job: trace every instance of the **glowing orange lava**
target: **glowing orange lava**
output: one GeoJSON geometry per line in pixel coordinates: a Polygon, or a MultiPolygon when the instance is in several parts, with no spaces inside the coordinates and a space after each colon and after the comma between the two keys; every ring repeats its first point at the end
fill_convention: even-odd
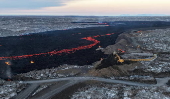
{"type": "Polygon", "coordinates": [[[137,31],[137,33],[141,33],[143,31],[137,31]]]}
{"type": "Polygon", "coordinates": [[[9,62],[5,62],[6,65],[11,65],[11,63],[9,62]]]}
{"type": "Polygon", "coordinates": [[[46,54],[51,55],[59,55],[63,53],[74,53],[74,52],[79,50],[92,48],[92,47],[96,45],[101,41],[99,41],[93,38],[102,37],[100,36],[105,36],[115,34],[113,33],[108,33],[110,34],[100,35],[89,37],[85,37],[80,39],[84,39],[88,41],[92,41],[93,43],[88,45],[82,46],[76,47],[78,48],[65,49],[58,51],[54,50],[54,51],[42,53],[34,54],[27,55],[15,56],[4,57],[0,57],[0,60],[4,60],[9,59],[13,60],[25,58],[36,56],[43,55],[48,55],[46,54]]]}
{"type": "Polygon", "coordinates": [[[97,23],[100,24],[108,24],[106,23],[97,23]]]}
{"type": "Polygon", "coordinates": [[[122,52],[120,53],[125,53],[125,51],[121,49],[119,49],[117,50],[122,52]]]}
{"type": "Polygon", "coordinates": [[[35,63],[33,62],[35,61],[30,61],[31,64],[35,63]]]}

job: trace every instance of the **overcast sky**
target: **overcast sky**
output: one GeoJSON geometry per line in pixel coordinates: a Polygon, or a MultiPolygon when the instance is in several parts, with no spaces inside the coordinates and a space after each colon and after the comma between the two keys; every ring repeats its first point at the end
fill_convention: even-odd
{"type": "Polygon", "coordinates": [[[0,0],[0,15],[94,15],[99,16],[97,15],[103,16],[132,15],[170,15],[170,0],[0,0]]]}

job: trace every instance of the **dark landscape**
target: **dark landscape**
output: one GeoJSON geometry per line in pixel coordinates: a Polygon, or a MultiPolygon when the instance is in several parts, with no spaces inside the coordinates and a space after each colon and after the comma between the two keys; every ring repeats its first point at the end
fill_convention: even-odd
{"type": "MultiPolygon", "coordinates": [[[[100,43],[89,49],[78,50],[73,53],[69,53],[65,52],[59,54],[53,55],[48,54],[42,55],[37,55],[29,57],[17,59],[10,59],[1,60],[1,64],[4,64],[4,66],[0,66],[2,75],[6,70],[4,69],[7,69],[4,63],[4,61],[10,61],[11,65],[11,70],[13,74],[28,72],[32,70],[36,70],[48,68],[56,67],[63,64],[78,65],[89,65],[103,58],[108,57],[101,52],[102,51],[98,51],[94,50],[99,47],[97,46],[101,46],[104,48],[109,45],[114,44],[116,39],[117,39],[118,35],[131,29],[144,28],[148,29],[166,27],[166,26],[170,26],[170,22],[165,22],[157,21],[159,22],[139,21],[134,22],[124,21],[119,21],[117,22],[102,22],[104,23],[108,25],[109,26],[103,27],[95,27],[80,29],[62,30],[45,32],[36,34],[32,34],[17,36],[6,37],[2,37],[0,38],[1,40],[0,45],[2,45],[0,48],[1,53],[0,54],[1,57],[5,57],[18,56],[36,54],[54,51],[54,50],[59,51],[63,49],[69,49],[87,45],[91,44],[92,42],[81,39],[81,38],[86,37],[90,37],[98,35],[103,35],[111,33],[115,33],[114,34],[96,38],[94,38],[101,42],[100,43]],[[33,64],[29,63],[32,61],[36,62],[33,64]]],[[[86,22],[86,24],[91,23],[93,22],[86,22]]],[[[80,22],[78,23],[82,23],[84,22],[80,22]]]]}
{"type": "Polygon", "coordinates": [[[153,17],[152,21],[148,21],[149,18],[142,17],[138,19],[143,21],[134,21],[137,17],[107,17],[40,17],[0,17],[2,24],[0,36],[0,86],[0,98],[7,97],[14,97],[11,99],[51,99],[59,98],[62,99],[74,99],[92,97],[92,99],[106,98],[110,99],[127,97],[137,99],[137,97],[142,97],[148,99],[148,97],[155,97],[160,96],[165,98],[169,97],[169,84],[170,80],[169,78],[170,74],[169,69],[170,64],[169,61],[170,54],[169,53],[170,46],[169,44],[170,22],[164,21],[162,17],[157,18],[153,17]],[[11,21],[16,25],[6,24],[11,21]],[[14,25],[20,26],[16,30],[14,25]]]}
{"type": "Polygon", "coordinates": [[[170,99],[170,10],[170,0],[0,0],[0,99],[170,99]]]}

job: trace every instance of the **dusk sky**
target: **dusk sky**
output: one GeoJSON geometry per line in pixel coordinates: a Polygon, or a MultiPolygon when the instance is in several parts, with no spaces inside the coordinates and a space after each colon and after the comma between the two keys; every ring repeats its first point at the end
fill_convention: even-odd
{"type": "Polygon", "coordinates": [[[87,15],[106,16],[110,16],[129,15],[170,15],[170,0],[0,0],[0,15],[87,15]]]}

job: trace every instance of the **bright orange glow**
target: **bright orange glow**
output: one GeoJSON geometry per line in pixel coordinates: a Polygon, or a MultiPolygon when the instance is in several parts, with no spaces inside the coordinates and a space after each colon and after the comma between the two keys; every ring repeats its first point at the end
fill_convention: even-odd
{"type": "Polygon", "coordinates": [[[11,65],[11,63],[9,62],[5,62],[6,65],[11,65]]]}
{"type": "Polygon", "coordinates": [[[141,33],[143,31],[137,31],[137,33],[141,33]]]}
{"type": "Polygon", "coordinates": [[[31,64],[36,63],[34,61],[30,61],[31,64]]]}
{"type": "Polygon", "coordinates": [[[108,35],[112,35],[110,34],[105,34],[108,35]]]}
{"type": "MultiPolygon", "coordinates": [[[[54,51],[44,53],[32,54],[28,55],[14,56],[4,57],[0,57],[0,60],[4,60],[9,59],[13,60],[25,58],[37,56],[44,55],[48,55],[46,54],[51,55],[61,55],[63,53],[69,53],[67,54],[71,53],[75,53],[74,52],[79,50],[92,48],[92,47],[96,45],[101,41],[99,41],[95,39],[93,39],[98,37],[105,36],[103,35],[96,35],[98,36],[86,37],[80,39],[85,39],[85,40],[93,42],[93,43],[88,45],[82,46],[78,46],[77,48],[65,49],[58,51],[54,50],[54,51]]],[[[105,34],[106,37],[107,36],[114,34],[115,33],[108,33],[110,34],[105,34]]],[[[8,62],[5,62],[7,65],[11,63],[8,62]]],[[[34,63],[32,60],[31,63],[34,63]]]]}
{"type": "Polygon", "coordinates": [[[100,24],[108,24],[106,23],[97,23],[100,24]]]}

